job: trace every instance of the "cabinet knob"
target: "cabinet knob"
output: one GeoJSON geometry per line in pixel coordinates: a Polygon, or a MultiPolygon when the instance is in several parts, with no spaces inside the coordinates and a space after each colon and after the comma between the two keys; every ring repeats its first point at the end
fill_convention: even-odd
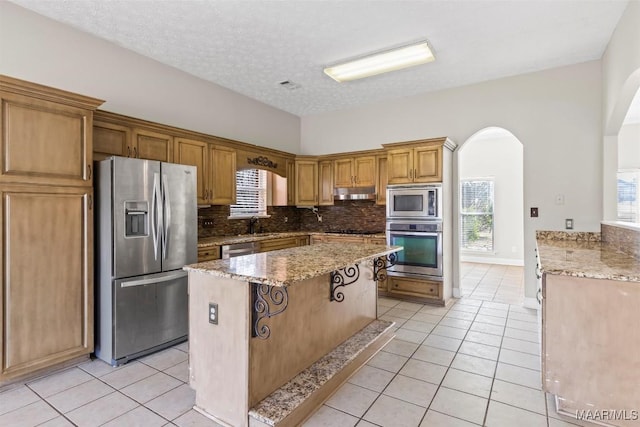
{"type": "Polygon", "coordinates": [[[131,150],[130,146],[127,146],[127,157],[131,157],[131,150]]]}

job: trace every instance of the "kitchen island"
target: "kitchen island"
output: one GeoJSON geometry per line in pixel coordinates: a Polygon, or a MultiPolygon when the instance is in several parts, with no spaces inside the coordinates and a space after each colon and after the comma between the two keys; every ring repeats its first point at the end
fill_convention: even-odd
{"type": "Polygon", "coordinates": [[[638,425],[640,401],[640,318],[638,311],[640,304],[640,261],[601,239],[599,233],[575,232],[538,232],[537,234],[537,251],[542,282],[542,384],[545,391],[555,395],[557,411],[571,417],[616,426],[638,425]]]}
{"type": "Polygon", "coordinates": [[[401,248],[383,245],[323,243],[319,244],[206,262],[185,267],[189,274],[189,337],[190,385],[196,392],[195,409],[224,425],[241,426],[275,426],[298,425],[309,416],[350,376],[392,338],[392,323],[377,320],[377,292],[376,279],[401,248]]]}

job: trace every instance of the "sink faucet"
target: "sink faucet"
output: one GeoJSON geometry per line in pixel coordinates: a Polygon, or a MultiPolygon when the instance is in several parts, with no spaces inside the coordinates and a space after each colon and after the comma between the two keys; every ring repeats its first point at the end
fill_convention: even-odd
{"type": "Polygon", "coordinates": [[[258,222],[259,220],[260,219],[254,216],[250,218],[249,225],[249,231],[248,229],[249,234],[254,234],[256,233],[255,226],[258,222]]]}

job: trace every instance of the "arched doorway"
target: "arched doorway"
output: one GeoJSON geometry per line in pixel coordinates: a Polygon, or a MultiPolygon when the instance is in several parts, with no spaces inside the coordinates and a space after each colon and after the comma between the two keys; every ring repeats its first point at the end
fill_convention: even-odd
{"type": "Polygon", "coordinates": [[[522,304],[524,299],[523,267],[524,261],[523,145],[513,134],[504,128],[488,127],[477,132],[461,145],[457,154],[457,227],[458,275],[456,296],[513,304],[522,304]]]}

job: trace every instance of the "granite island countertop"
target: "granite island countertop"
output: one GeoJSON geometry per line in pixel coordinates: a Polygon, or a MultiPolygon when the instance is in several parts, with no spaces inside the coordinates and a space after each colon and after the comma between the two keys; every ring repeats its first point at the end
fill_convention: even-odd
{"type": "Polygon", "coordinates": [[[640,282],[640,261],[608,244],[600,241],[599,233],[543,232],[536,232],[537,250],[540,262],[541,273],[579,277],[623,281],[640,282]]]}
{"type": "Polygon", "coordinates": [[[211,275],[276,286],[288,286],[296,282],[332,272],[358,263],[387,255],[402,250],[401,246],[391,246],[372,244],[348,243],[337,244],[327,243],[311,245],[241,256],[233,258],[209,261],[185,266],[184,269],[190,272],[197,272],[211,275]]]}
{"type": "Polygon", "coordinates": [[[263,233],[206,237],[198,239],[198,248],[203,248],[226,245],[232,244],[274,239],[292,237],[319,235],[337,236],[360,237],[386,238],[385,233],[369,234],[335,233],[331,232],[293,231],[291,232],[285,232],[263,233]]]}

